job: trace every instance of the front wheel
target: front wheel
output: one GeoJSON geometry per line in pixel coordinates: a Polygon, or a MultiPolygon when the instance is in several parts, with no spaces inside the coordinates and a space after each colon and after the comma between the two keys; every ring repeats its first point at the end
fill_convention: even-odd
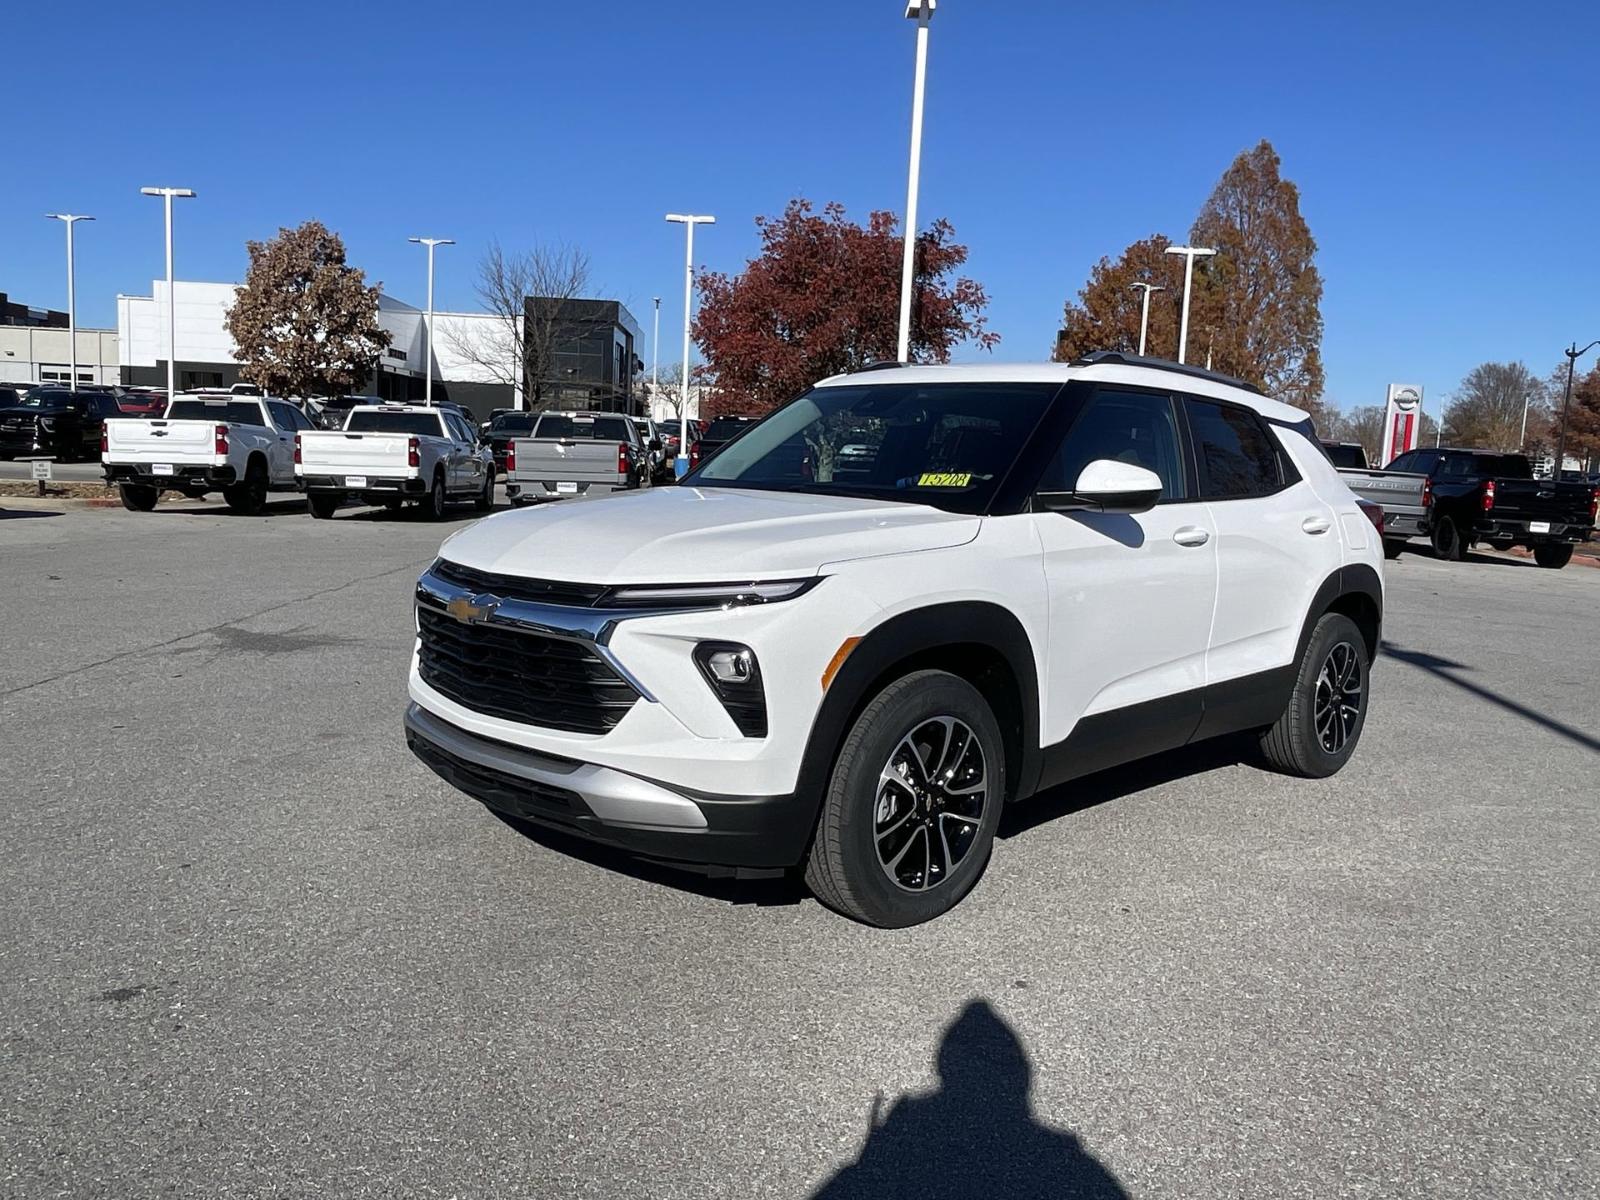
{"type": "Polygon", "coordinates": [[[156,506],[159,494],[158,489],[152,486],[123,484],[118,486],[122,505],[126,510],[138,512],[150,512],[156,506]]]}
{"type": "Polygon", "coordinates": [[[1533,551],[1535,562],[1539,567],[1549,569],[1562,569],[1571,561],[1574,548],[1570,543],[1548,543],[1534,546],[1533,551]]]}
{"type": "Polygon", "coordinates": [[[1278,721],[1261,735],[1261,750],[1270,764],[1282,773],[1321,779],[1339,771],[1352,755],[1360,737],[1367,711],[1369,662],[1364,635],[1348,616],[1329,612],[1318,620],[1300,663],[1290,700],[1278,721]]]}
{"type": "Polygon", "coordinates": [[[999,728],[987,701],[969,682],[946,672],[925,669],[896,680],[876,696],[852,725],[835,762],[805,872],[807,885],[824,905],[866,924],[897,929],[927,921],[951,909],[973,888],[987,863],[1006,794],[1005,761],[999,728]]]}

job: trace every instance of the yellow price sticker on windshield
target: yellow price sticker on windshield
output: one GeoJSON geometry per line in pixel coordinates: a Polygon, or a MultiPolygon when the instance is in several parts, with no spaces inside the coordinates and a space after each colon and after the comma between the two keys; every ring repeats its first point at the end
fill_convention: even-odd
{"type": "Polygon", "coordinates": [[[969,486],[973,477],[971,473],[924,473],[919,477],[917,487],[964,487],[969,486]]]}

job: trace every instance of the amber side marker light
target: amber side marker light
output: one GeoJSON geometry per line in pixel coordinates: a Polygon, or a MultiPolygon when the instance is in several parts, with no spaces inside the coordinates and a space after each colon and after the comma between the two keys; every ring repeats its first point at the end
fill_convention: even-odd
{"type": "Polygon", "coordinates": [[[821,676],[821,685],[823,692],[827,691],[836,675],[862,638],[854,635],[843,642],[830,661],[821,676]]]}

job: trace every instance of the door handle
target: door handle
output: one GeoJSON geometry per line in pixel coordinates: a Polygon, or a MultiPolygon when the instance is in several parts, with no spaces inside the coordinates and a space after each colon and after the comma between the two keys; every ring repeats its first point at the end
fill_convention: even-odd
{"type": "Polygon", "coordinates": [[[1193,526],[1183,526],[1174,532],[1173,539],[1177,544],[1188,547],[1197,547],[1206,544],[1209,540],[1210,535],[1208,531],[1202,528],[1193,526]]]}
{"type": "Polygon", "coordinates": [[[1302,523],[1301,529],[1308,534],[1319,535],[1325,533],[1331,528],[1331,522],[1327,517],[1313,516],[1305,519],[1302,523]]]}

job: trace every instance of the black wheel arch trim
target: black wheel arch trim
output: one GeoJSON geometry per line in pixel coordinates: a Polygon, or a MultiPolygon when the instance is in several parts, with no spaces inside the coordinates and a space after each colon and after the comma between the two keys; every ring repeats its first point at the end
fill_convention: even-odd
{"type": "MultiPolygon", "coordinates": [[[[837,754],[855,717],[899,665],[944,647],[975,646],[999,654],[1009,669],[1018,689],[1019,727],[1015,732],[1018,768],[1006,786],[1010,798],[1031,795],[1040,772],[1038,675],[1031,642],[1017,616],[1002,606],[985,601],[955,601],[919,608],[893,616],[868,632],[852,650],[831,683],[811,727],[801,765],[795,794],[805,797],[813,816],[819,810],[837,754]]],[[[1004,716],[996,714],[1006,735],[1004,716]]]]}
{"type": "Polygon", "coordinates": [[[1340,567],[1330,574],[1318,588],[1308,608],[1297,643],[1295,657],[1292,664],[1297,668],[1303,658],[1317,621],[1345,596],[1362,596],[1371,601],[1376,611],[1378,623],[1369,655],[1369,662],[1376,658],[1381,639],[1384,601],[1383,584],[1378,572],[1368,564],[1360,563],[1340,567]]]}

